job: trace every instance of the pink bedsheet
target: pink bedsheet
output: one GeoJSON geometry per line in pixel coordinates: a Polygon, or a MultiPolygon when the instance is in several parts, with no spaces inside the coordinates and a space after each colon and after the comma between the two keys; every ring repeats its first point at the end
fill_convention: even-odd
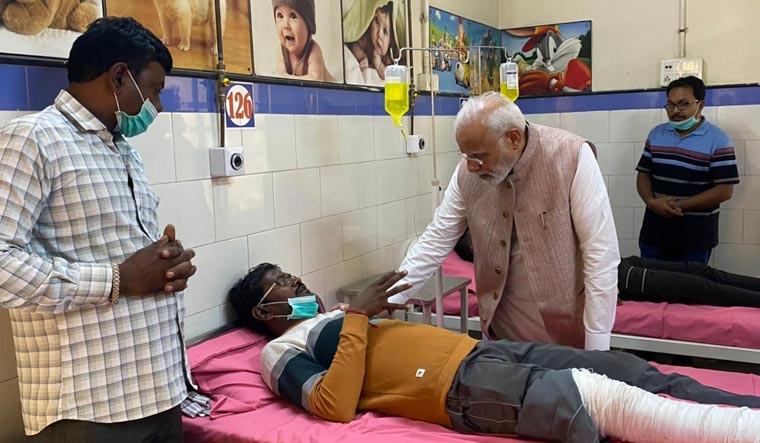
{"type": "Polygon", "coordinates": [[[747,348],[760,349],[760,308],[722,307],[627,301],[617,307],[616,318],[613,331],[617,333],[642,336],[747,348]]]}
{"type": "MultiPolygon", "coordinates": [[[[733,307],[729,308],[698,305],[640,302],[627,301],[617,307],[613,332],[622,334],[746,348],[760,349],[760,308],[733,307]]],[[[472,263],[463,260],[453,251],[443,263],[444,275],[470,278],[474,281],[474,268],[472,263]]],[[[459,315],[459,294],[452,294],[444,299],[444,313],[450,315],[459,315]]],[[[470,285],[469,304],[469,316],[478,316],[475,287],[474,283],[470,285]]]]}
{"type": "MultiPolygon", "coordinates": [[[[492,443],[505,442],[523,442],[527,440],[460,434],[437,425],[372,413],[364,413],[348,424],[331,423],[314,417],[285,401],[276,398],[263,383],[259,371],[259,355],[267,340],[252,332],[238,329],[190,348],[188,352],[194,378],[201,390],[212,395],[212,417],[190,419],[183,416],[186,443],[222,442],[229,443],[258,443],[343,442],[390,443],[433,442],[437,443],[472,442],[492,443]]],[[[705,383],[736,393],[760,395],[760,376],[686,368],[659,366],[663,372],[677,372],[689,375],[705,383]]]]}

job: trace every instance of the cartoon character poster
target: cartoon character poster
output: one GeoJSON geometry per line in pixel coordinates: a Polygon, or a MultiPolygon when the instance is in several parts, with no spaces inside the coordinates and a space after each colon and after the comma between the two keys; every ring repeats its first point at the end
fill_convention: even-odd
{"type": "Polygon", "coordinates": [[[343,82],[343,51],[341,27],[337,25],[341,19],[341,2],[337,0],[251,0],[253,23],[253,37],[255,60],[255,74],[259,76],[286,78],[297,80],[320,82],[343,82]]]}
{"type": "Polygon", "coordinates": [[[468,29],[469,40],[473,47],[470,51],[468,63],[470,74],[470,80],[469,85],[471,94],[478,95],[490,91],[499,91],[499,68],[503,55],[503,50],[492,48],[474,48],[475,47],[496,47],[500,46],[501,34],[497,29],[475,22],[469,20],[468,29]]]}
{"type": "Polygon", "coordinates": [[[554,24],[504,30],[502,34],[502,45],[506,47],[509,55],[518,64],[520,96],[588,92],[592,90],[591,20],[578,22],[554,24]]]}
{"type": "Polygon", "coordinates": [[[68,58],[72,44],[91,23],[98,18],[103,16],[103,9],[101,0],[91,0],[79,2],[64,9],[58,10],[58,2],[46,2],[14,1],[0,0],[0,53],[57,58],[68,58]]]}
{"type": "Polygon", "coordinates": [[[451,13],[431,7],[429,11],[430,46],[440,50],[431,53],[433,73],[438,75],[439,81],[439,90],[443,92],[464,94],[469,92],[470,74],[469,66],[464,62],[468,60],[466,47],[470,46],[470,36],[468,29],[469,21],[451,13]]]}
{"type": "MultiPolygon", "coordinates": [[[[342,0],[343,52],[345,63],[345,80],[347,84],[378,86],[384,86],[384,71],[387,66],[394,63],[394,58],[399,56],[400,49],[407,46],[406,0],[342,0]]],[[[398,64],[405,64],[409,54],[404,52],[398,64]]]]}
{"type": "Polygon", "coordinates": [[[169,49],[174,61],[174,68],[211,71],[215,69],[217,64],[216,23],[215,3],[219,2],[222,28],[223,54],[227,72],[239,74],[252,74],[251,24],[249,0],[133,0],[129,1],[115,0],[105,0],[105,8],[107,15],[133,17],[160,38],[169,49]]]}

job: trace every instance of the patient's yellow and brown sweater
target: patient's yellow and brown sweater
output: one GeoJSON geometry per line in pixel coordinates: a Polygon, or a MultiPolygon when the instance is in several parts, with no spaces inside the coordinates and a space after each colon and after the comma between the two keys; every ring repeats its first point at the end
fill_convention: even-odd
{"type": "Polygon", "coordinates": [[[357,411],[370,410],[440,424],[451,428],[451,423],[445,409],[446,396],[460,364],[477,343],[475,339],[438,328],[392,320],[369,320],[364,315],[334,311],[303,321],[269,343],[262,352],[262,377],[271,390],[281,397],[301,406],[316,416],[332,421],[347,422],[353,420],[357,411]]]}

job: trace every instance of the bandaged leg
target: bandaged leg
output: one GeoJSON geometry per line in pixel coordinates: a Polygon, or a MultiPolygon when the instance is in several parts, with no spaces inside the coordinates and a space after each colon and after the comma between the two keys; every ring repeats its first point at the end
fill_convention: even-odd
{"type": "Polygon", "coordinates": [[[754,411],[748,408],[729,408],[712,405],[692,404],[664,398],[616,380],[581,369],[573,369],[572,374],[583,400],[584,406],[598,427],[601,435],[638,443],[760,443],[760,411],[754,411]]]}

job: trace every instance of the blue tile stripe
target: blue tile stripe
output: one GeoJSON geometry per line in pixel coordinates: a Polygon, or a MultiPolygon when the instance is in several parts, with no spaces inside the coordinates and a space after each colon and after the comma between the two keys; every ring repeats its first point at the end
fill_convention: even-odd
{"type": "MultiPolygon", "coordinates": [[[[385,115],[383,93],[357,90],[328,89],[277,84],[254,83],[255,113],[345,115],[385,115]]],[[[59,90],[67,86],[66,71],[60,68],[8,65],[0,64],[0,111],[32,111],[41,110],[52,102],[59,90]]],[[[554,97],[525,97],[518,99],[517,103],[526,114],[660,108],[665,102],[664,90],[603,93],[554,97]]],[[[165,112],[216,112],[215,80],[169,76],[162,98],[165,112]]],[[[709,106],[752,105],[760,104],[760,86],[708,88],[706,101],[709,106]]],[[[455,115],[459,108],[460,97],[444,96],[435,96],[436,115],[455,115]]],[[[431,115],[431,96],[420,96],[415,106],[415,115],[431,115]]]]}

